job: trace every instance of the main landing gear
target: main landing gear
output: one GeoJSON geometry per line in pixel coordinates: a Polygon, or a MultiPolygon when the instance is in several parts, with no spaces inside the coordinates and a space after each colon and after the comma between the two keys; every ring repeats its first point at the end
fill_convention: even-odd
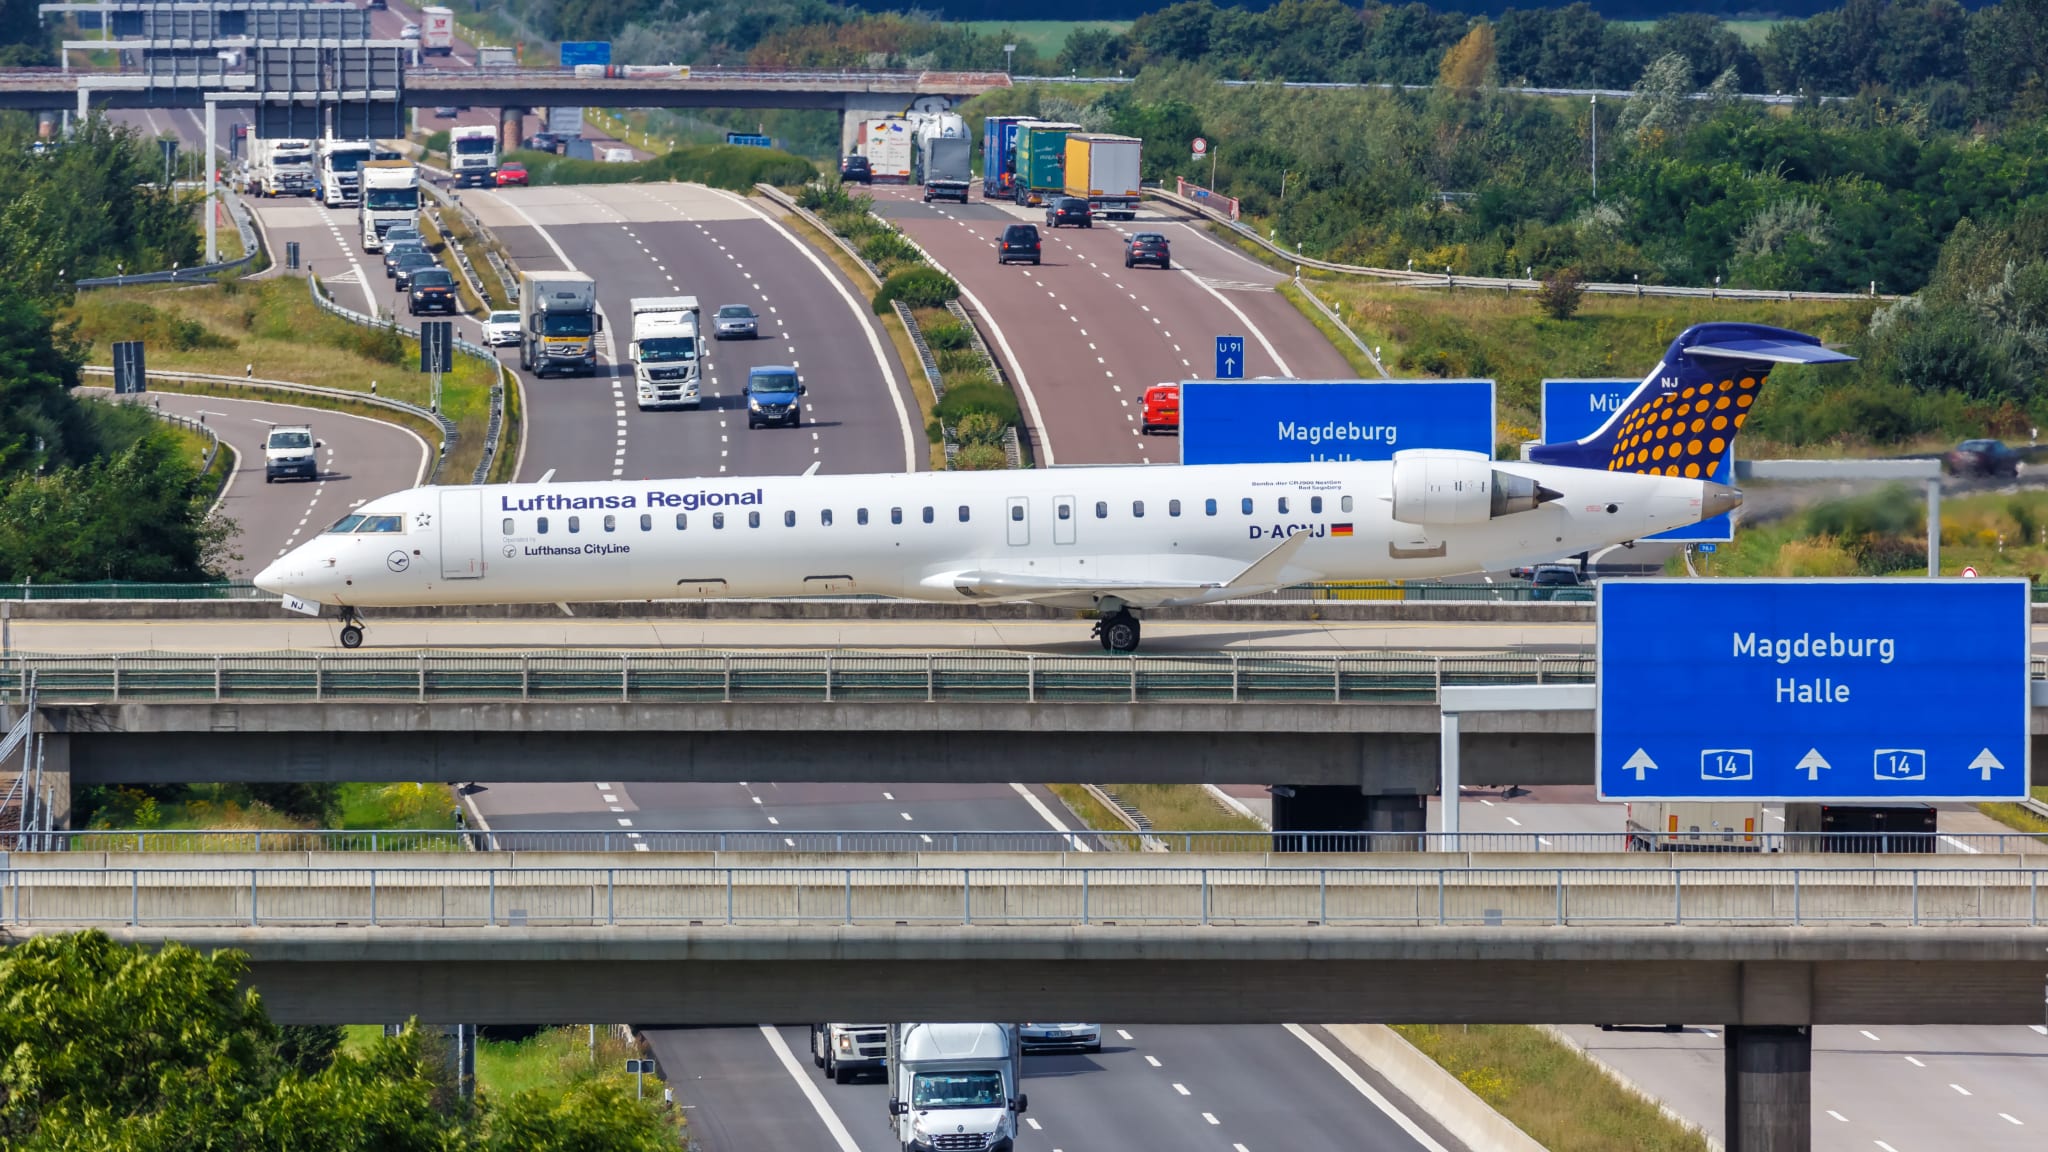
{"type": "Polygon", "coordinates": [[[340,644],[347,649],[355,649],[361,646],[364,636],[363,620],[353,607],[343,606],[341,610],[342,627],[339,634],[340,644]]]}
{"type": "Polygon", "coordinates": [[[1133,652],[1138,648],[1141,636],[1139,619],[1126,607],[1119,606],[1099,617],[1092,634],[1100,640],[1103,648],[1108,651],[1119,653],[1133,652]]]}

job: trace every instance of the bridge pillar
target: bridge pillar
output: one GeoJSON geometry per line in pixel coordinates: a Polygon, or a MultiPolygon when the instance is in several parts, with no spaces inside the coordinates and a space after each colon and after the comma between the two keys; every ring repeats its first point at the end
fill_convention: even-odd
{"type": "Polygon", "coordinates": [[[1725,1124],[1726,1152],[1808,1152],[1811,1146],[1811,1032],[1808,1026],[1764,1025],[1730,1025],[1724,1031],[1725,1124]]]}
{"type": "Polygon", "coordinates": [[[1420,794],[1369,794],[1353,785],[1295,785],[1273,790],[1274,851],[1423,850],[1426,828],[1426,797],[1420,794]],[[1356,838],[1337,836],[1300,836],[1304,832],[1416,833],[1412,836],[1356,838]]]}
{"type": "Polygon", "coordinates": [[[523,143],[523,130],[524,118],[528,110],[523,107],[506,107],[500,109],[499,115],[500,127],[500,153],[508,153],[519,148],[523,143]]]}
{"type": "Polygon", "coordinates": [[[38,822],[58,831],[70,828],[72,807],[71,760],[70,735],[63,733],[45,732],[40,735],[40,748],[30,747],[22,766],[28,770],[27,783],[38,786],[38,797],[35,801],[38,822]],[[35,770],[39,753],[41,766],[39,776],[35,770]],[[47,806],[47,822],[43,817],[47,806]]]}

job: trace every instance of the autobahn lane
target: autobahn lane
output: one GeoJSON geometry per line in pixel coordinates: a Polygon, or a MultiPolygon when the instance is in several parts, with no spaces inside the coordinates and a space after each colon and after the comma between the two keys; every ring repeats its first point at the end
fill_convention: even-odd
{"type": "Polygon", "coordinates": [[[1175,271],[1122,267],[1125,234],[1162,227],[1166,219],[1148,207],[1130,224],[1083,229],[1046,229],[1042,212],[978,199],[965,206],[923,203],[916,189],[876,188],[876,210],[903,228],[957,278],[1001,335],[997,342],[1035,406],[1028,411],[1056,463],[1165,462],[1179,460],[1177,441],[1142,435],[1142,391],[1149,385],[1212,374],[1214,337],[1223,333],[1247,335],[1246,375],[1344,377],[1351,374],[1330,344],[1270,288],[1279,276],[1211,250],[1198,256],[1206,269],[1231,265],[1228,278],[1183,270],[1184,252],[1216,245],[1202,236],[1175,245],[1175,271]],[[1044,266],[994,265],[994,245],[1006,224],[1036,223],[1043,239],[1044,266]]]}
{"type": "Polygon", "coordinates": [[[609,380],[528,378],[529,439],[523,480],[554,469],[559,480],[629,477],[798,474],[816,464],[821,472],[901,471],[924,460],[912,405],[873,320],[830,265],[807,257],[799,242],[740,198],[696,185],[664,184],[507,189],[471,195],[469,202],[523,268],[572,266],[595,276],[606,329],[600,336],[601,372],[617,371],[609,380]],[[621,362],[631,337],[631,298],[694,294],[709,317],[721,303],[749,303],[762,318],[762,340],[710,343],[701,410],[640,411],[634,403],[630,365],[621,362]],[[742,393],[748,368],[771,363],[794,364],[807,387],[804,424],[798,428],[748,430],[742,393]]]}
{"type": "MultiPolygon", "coordinates": [[[[148,394],[148,402],[162,410],[205,421],[237,454],[237,464],[221,500],[220,513],[237,524],[232,550],[240,556],[228,567],[231,575],[244,579],[356,506],[386,492],[396,477],[422,478],[431,458],[425,442],[402,427],[363,417],[297,406],[211,396],[158,392],[148,394]],[[264,442],[274,424],[309,424],[323,445],[318,454],[320,474],[314,482],[265,483],[264,442]]],[[[94,388],[80,391],[105,396],[106,390],[94,388]]]]}

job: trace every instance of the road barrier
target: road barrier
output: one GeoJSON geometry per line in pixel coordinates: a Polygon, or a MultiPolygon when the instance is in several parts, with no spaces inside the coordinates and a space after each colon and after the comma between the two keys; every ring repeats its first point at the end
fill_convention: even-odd
{"type": "Polygon", "coordinates": [[[2042,870],[2026,868],[1565,868],[1117,866],[1048,868],[860,867],[439,867],[426,860],[414,867],[11,868],[0,875],[0,913],[11,926],[305,926],[528,927],[802,925],[1121,927],[1161,925],[1331,927],[1686,925],[1795,927],[1820,925],[2040,927],[2042,870]]]}

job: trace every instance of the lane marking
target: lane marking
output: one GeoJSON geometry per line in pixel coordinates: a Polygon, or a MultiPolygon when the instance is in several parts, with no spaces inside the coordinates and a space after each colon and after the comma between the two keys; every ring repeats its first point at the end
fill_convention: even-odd
{"type": "Polygon", "coordinates": [[[1075,850],[1081,852],[1092,852],[1091,848],[1078,837],[1070,834],[1071,830],[1051,812],[1049,808],[1041,801],[1023,784],[1012,782],[1011,787],[1030,807],[1056,831],[1062,833],[1069,833],[1069,844],[1075,850]]]}
{"type": "Polygon", "coordinates": [[[2024,1126],[2022,1121],[2007,1113],[2000,1112],[1998,1115],[2003,1119],[2016,1126],[2024,1126]]]}
{"type": "Polygon", "coordinates": [[[1192,1095],[1188,1089],[1181,1083],[1173,1083],[1172,1086],[1179,1095],[1186,1096],[1192,1095]]]}
{"type": "Polygon", "coordinates": [[[1927,1066],[1916,1058],[1910,1055],[1904,1057],[1905,1060],[1917,1067],[1925,1068],[1927,1066]]]}
{"type": "Polygon", "coordinates": [[[1964,1088],[1960,1085],[1952,1082],[1948,1085],[1961,1096],[1968,1097],[1973,1095],[1970,1091],[1964,1088]]]}
{"type": "Polygon", "coordinates": [[[1284,1028],[1307,1046],[1347,1082],[1382,1112],[1397,1123],[1413,1140],[1428,1152],[1448,1152],[1448,1150],[1420,1127],[1318,1039],[1296,1024],[1285,1024],[1284,1028]]]}
{"type": "Polygon", "coordinates": [[[1869,1040],[1874,1042],[1878,1042],[1880,1038],[1872,1032],[1868,1030],[1861,1030],[1860,1034],[1869,1040]]]}
{"type": "Polygon", "coordinates": [[[1118,1029],[1117,1034],[1119,1038],[1125,1041],[1129,1041],[1133,1040],[1131,1033],[1122,1029],[1118,1029]]]}
{"type": "Polygon", "coordinates": [[[786,1072],[797,1084],[841,1152],[863,1152],[817,1086],[802,1070],[778,1031],[771,1025],[759,1025],[758,1028],[786,1072]]]}
{"type": "Polygon", "coordinates": [[[1826,1114],[1838,1121],[1843,1122],[1847,1122],[1847,1118],[1838,1112],[1829,1109],[1826,1114]]]}
{"type": "Polygon", "coordinates": [[[1160,1061],[1154,1056],[1147,1054],[1144,1058],[1151,1067],[1162,1067],[1160,1061]]]}
{"type": "Polygon", "coordinates": [[[1200,1114],[1210,1125],[1220,1125],[1220,1122],[1213,1113],[1204,1112],[1200,1114]]]}
{"type": "Polygon", "coordinates": [[[1027,1117],[1025,1121],[1030,1128],[1035,1131],[1042,1130],[1042,1126],[1038,1120],[1034,1118],[1027,1117]]]}

